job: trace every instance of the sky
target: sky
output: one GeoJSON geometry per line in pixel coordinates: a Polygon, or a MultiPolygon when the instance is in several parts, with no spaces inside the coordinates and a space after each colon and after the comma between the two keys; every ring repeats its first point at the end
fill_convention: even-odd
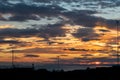
{"type": "Polygon", "coordinates": [[[16,66],[31,66],[31,63],[35,63],[37,67],[37,68],[56,69],[58,68],[58,60],[61,67],[61,69],[69,70],[74,69],[79,69],[88,67],[105,66],[110,66],[114,64],[117,64],[116,59],[117,49],[119,50],[120,46],[117,44],[120,44],[120,36],[118,35],[117,37],[117,30],[120,35],[119,30],[119,22],[116,21],[120,21],[120,1],[118,0],[0,0],[0,66],[3,67],[8,66],[6,67],[11,66],[11,60],[12,50],[14,53],[14,62],[16,66]]]}

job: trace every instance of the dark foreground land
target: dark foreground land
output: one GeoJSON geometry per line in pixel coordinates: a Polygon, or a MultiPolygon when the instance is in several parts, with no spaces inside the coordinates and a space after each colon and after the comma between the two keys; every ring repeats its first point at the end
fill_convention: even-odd
{"type": "Polygon", "coordinates": [[[36,70],[31,69],[33,68],[21,68],[17,69],[19,68],[13,69],[0,69],[0,80],[120,80],[120,67],[116,66],[114,67],[104,68],[100,68],[90,69],[82,70],[66,71],[67,72],[61,71],[51,71],[51,72],[44,69],[36,70]]]}

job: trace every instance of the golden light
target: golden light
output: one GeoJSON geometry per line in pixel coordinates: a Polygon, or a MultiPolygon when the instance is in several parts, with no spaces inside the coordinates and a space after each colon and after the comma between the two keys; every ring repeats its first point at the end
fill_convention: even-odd
{"type": "Polygon", "coordinates": [[[12,25],[7,24],[5,25],[0,25],[0,29],[10,28],[14,28],[14,26],[12,25]]]}
{"type": "MultiPolygon", "coordinates": [[[[93,55],[86,58],[92,59],[96,58],[109,57],[109,54],[102,54],[105,53],[105,49],[108,48],[106,45],[110,40],[116,36],[116,34],[115,30],[112,30],[105,27],[102,27],[96,26],[94,29],[97,34],[101,34],[104,33],[100,31],[101,29],[106,30],[108,30],[108,32],[105,32],[104,35],[99,36],[99,40],[93,40],[85,42],[81,41],[80,37],[79,39],[73,36],[72,33],[78,32],[76,31],[79,29],[84,27],[76,25],[74,26],[65,24],[62,28],[66,30],[67,30],[66,35],[67,36],[59,37],[52,37],[49,39],[51,42],[55,42],[54,44],[48,45],[47,41],[44,40],[44,38],[34,36],[28,37],[18,37],[13,39],[20,42],[25,42],[22,44],[17,44],[15,50],[16,50],[15,53],[19,53],[22,55],[15,54],[16,58],[17,57],[19,58],[15,59],[16,61],[17,62],[28,62],[33,61],[32,58],[28,58],[24,57],[25,54],[30,53],[35,53],[41,57],[38,57],[33,59],[37,62],[45,63],[43,62],[54,62],[54,60],[50,58],[56,58],[56,56],[58,56],[62,54],[67,55],[66,57],[60,57],[66,59],[71,60],[76,57],[84,58],[82,57],[85,57],[80,55],[85,54],[91,54],[93,55]],[[79,49],[77,50],[79,51],[72,51],[68,49],[72,49],[71,48],[79,49]],[[63,49],[67,49],[69,50],[65,50],[63,49]],[[80,52],[79,50],[80,49],[80,52]],[[82,50],[84,51],[81,51],[82,50]]],[[[5,45],[0,45],[1,49],[4,49],[0,51],[3,53],[2,56],[1,54],[2,59],[1,61],[10,61],[11,57],[10,58],[11,54],[5,55],[4,52],[8,53],[7,50],[9,49],[9,45],[7,44],[3,44],[5,45]]],[[[0,25],[0,29],[10,28],[14,28],[14,26],[5,24],[7,25],[0,25]]],[[[87,64],[98,65],[104,64],[102,63],[98,61],[94,61],[87,64]]],[[[14,40],[11,38],[6,38],[3,40],[7,41],[14,40]]],[[[116,50],[116,45],[113,45],[112,43],[113,50],[116,50]]],[[[84,61],[83,64],[86,64],[84,61]]]]}
{"type": "Polygon", "coordinates": [[[96,60],[95,65],[100,65],[102,63],[98,61],[97,62],[96,60]]]}

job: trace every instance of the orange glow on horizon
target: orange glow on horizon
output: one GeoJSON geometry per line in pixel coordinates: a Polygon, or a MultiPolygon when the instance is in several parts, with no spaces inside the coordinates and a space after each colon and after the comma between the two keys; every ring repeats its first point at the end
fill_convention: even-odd
{"type": "Polygon", "coordinates": [[[95,62],[96,65],[100,65],[102,63],[98,61],[95,62]]]}
{"type": "MultiPolygon", "coordinates": [[[[15,40],[23,43],[18,44],[14,44],[15,48],[15,57],[16,57],[15,61],[18,62],[33,62],[50,63],[54,63],[57,56],[60,56],[60,58],[66,60],[71,60],[77,57],[77,58],[81,58],[81,59],[85,57],[85,58],[90,59],[106,57],[106,58],[109,57],[113,58],[108,54],[106,54],[107,47],[106,46],[109,41],[110,43],[110,39],[116,37],[116,32],[117,31],[108,29],[105,27],[96,26],[94,29],[97,34],[101,34],[104,33],[99,31],[100,29],[107,30],[109,31],[107,32],[105,32],[104,35],[99,36],[98,39],[87,41],[82,41],[81,38],[77,38],[72,35],[72,33],[76,32],[79,28],[83,28],[80,26],[76,26],[66,25],[61,28],[68,30],[65,37],[51,37],[50,36],[49,41],[54,43],[49,44],[44,38],[33,36],[35,37],[17,37],[13,39],[14,38],[6,38],[3,40],[15,40]],[[40,56],[38,57],[23,57],[27,54],[32,54],[40,56]],[[82,56],[84,54],[90,54],[91,56],[88,55],[82,56]],[[76,49],[75,50],[75,51],[70,50],[72,48],[76,49]],[[65,56],[61,56],[62,55],[67,55],[65,56]],[[68,50],[64,50],[64,49],[68,49],[68,50]]],[[[9,61],[11,60],[11,56],[9,43],[2,43],[4,44],[0,45],[1,49],[1,53],[2,53],[0,57],[2,57],[0,61],[5,62],[9,61]]],[[[8,28],[12,28],[14,26],[7,25],[6,24],[4,28],[4,26],[0,26],[0,29],[8,28]]],[[[98,61],[95,62],[91,63],[92,64],[100,65],[102,63],[98,61]]],[[[112,44],[110,45],[108,45],[113,47],[112,49],[116,50],[115,46],[112,44]]],[[[86,65],[88,63],[84,61],[83,61],[86,65]]]]}

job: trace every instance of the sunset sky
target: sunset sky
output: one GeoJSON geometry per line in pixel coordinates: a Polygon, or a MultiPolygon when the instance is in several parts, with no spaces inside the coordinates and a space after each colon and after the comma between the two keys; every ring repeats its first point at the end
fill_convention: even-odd
{"type": "MultiPolygon", "coordinates": [[[[76,67],[81,68],[85,66],[85,67],[96,66],[106,66],[116,64],[116,59],[117,47],[120,48],[119,44],[120,42],[120,36],[118,36],[118,44],[117,41],[117,30],[119,34],[119,30],[120,24],[119,22],[118,25],[118,31],[116,25],[117,27],[116,21],[117,19],[120,23],[120,2],[119,0],[0,0],[0,66],[4,66],[8,63],[11,64],[11,52],[13,49],[14,53],[14,61],[17,65],[20,63],[26,63],[21,65],[27,65],[27,63],[32,63],[36,63],[36,65],[42,65],[42,68],[51,68],[52,66],[57,67],[55,64],[57,64],[58,60],[58,56],[59,56],[59,60],[62,67],[66,66],[71,67],[72,65],[72,69],[76,67]]],[[[6,65],[9,66],[11,65],[6,65]]]]}

